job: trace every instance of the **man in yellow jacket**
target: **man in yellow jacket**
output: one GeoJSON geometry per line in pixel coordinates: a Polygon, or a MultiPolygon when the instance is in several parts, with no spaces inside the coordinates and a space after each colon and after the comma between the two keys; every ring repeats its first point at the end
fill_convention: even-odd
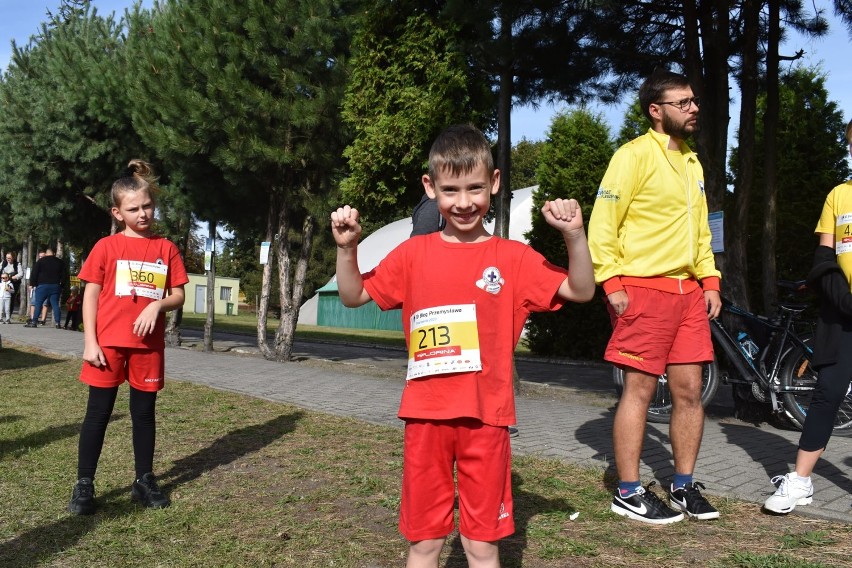
{"type": "Polygon", "coordinates": [[[621,147],[612,158],[600,186],[589,223],[589,241],[597,282],[606,292],[613,330],[604,358],[625,370],[624,390],[614,419],[613,438],[619,485],[610,508],[613,512],[644,523],[665,524],[682,520],[685,514],[698,519],[718,519],[719,513],[699,492],[703,485],[692,480],[703,431],[704,414],[701,402],[702,364],[713,359],[709,320],[717,317],[721,309],[720,276],[713,258],[702,167],[684,140],[698,130],[699,101],[685,76],[658,69],[640,86],[639,101],[652,126],[648,132],[621,147]],[[666,372],[673,403],[670,433],[676,474],[668,490],[669,506],[640,483],[639,462],[644,440],[647,410],[657,387],[657,377],[666,372]]]}

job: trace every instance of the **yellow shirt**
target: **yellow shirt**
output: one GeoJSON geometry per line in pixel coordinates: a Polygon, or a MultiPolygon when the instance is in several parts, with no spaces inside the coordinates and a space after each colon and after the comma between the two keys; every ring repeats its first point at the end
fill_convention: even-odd
{"type": "Polygon", "coordinates": [[[852,282],[852,181],[848,181],[835,187],[827,196],[815,233],[835,234],[835,252],[837,256],[837,261],[848,281],[852,282]]]}
{"type": "Polygon", "coordinates": [[[719,289],[720,272],[716,268],[712,250],[703,172],[697,157],[684,143],[678,151],[668,151],[669,136],[650,130],[645,134],[622,146],[613,156],[600,186],[589,222],[589,245],[594,266],[596,282],[604,287],[607,294],[622,288],[622,278],[661,278],[675,282],[690,279],[704,281],[705,289],[719,289]]]}

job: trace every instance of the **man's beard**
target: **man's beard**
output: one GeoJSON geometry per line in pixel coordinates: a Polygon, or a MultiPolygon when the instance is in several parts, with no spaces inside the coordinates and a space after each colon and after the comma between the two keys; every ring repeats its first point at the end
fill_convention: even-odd
{"type": "Polygon", "coordinates": [[[673,119],[671,119],[668,113],[663,113],[662,122],[663,131],[670,136],[681,140],[685,140],[698,130],[698,125],[697,121],[691,124],[689,122],[685,121],[681,124],[676,123],[673,119]]]}

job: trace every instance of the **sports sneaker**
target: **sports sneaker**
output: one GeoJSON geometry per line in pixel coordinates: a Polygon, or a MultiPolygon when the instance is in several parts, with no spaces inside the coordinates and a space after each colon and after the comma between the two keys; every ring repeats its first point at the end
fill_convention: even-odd
{"type": "Polygon", "coordinates": [[[701,520],[706,520],[719,518],[720,514],[700,493],[699,488],[706,489],[702,483],[694,482],[686,485],[682,488],[675,490],[669,489],[669,503],[675,508],[684,512],[690,517],[701,520]]]}
{"type": "Polygon", "coordinates": [[[153,473],[146,473],[141,478],[134,481],[132,485],[131,496],[133,500],[139,501],[144,507],[158,509],[170,506],[170,500],[160,489],[153,473]]]}
{"type": "Polygon", "coordinates": [[[782,476],[776,476],[771,479],[772,484],[777,484],[777,489],[774,494],[767,499],[764,504],[764,508],[769,511],[776,513],[785,514],[791,512],[798,505],[807,505],[812,503],[813,489],[813,485],[810,481],[806,482],[799,478],[794,471],[782,476]]]}
{"type": "Polygon", "coordinates": [[[96,504],[94,499],[95,495],[95,487],[91,478],[80,478],[74,486],[71,499],[67,508],[69,512],[79,515],[89,515],[94,513],[96,509],[96,504]]]}
{"type": "Polygon", "coordinates": [[[684,515],[671,509],[650,489],[656,482],[652,482],[643,488],[641,486],[638,493],[626,498],[620,496],[617,489],[611,507],[611,511],[619,515],[642,522],[652,524],[668,524],[684,520],[684,515]]]}

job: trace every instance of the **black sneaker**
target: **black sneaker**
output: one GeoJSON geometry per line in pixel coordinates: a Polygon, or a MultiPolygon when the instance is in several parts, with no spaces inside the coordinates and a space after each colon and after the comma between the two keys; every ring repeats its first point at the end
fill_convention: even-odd
{"type": "Polygon", "coordinates": [[[619,515],[642,522],[652,524],[668,524],[684,520],[684,515],[671,509],[650,489],[656,482],[651,482],[644,488],[640,487],[639,492],[629,497],[621,497],[617,489],[611,507],[611,511],[619,515]]]}
{"type": "Polygon", "coordinates": [[[132,485],[131,496],[133,500],[138,501],[145,507],[157,509],[167,507],[171,504],[169,499],[160,489],[153,473],[146,473],[141,478],[134,481],[132,485]]]}
{"type": "Polygon", "coordinates": [[[95,487],[91,478],[82,478],[78,480],[73,489],[72,496],[68,506],[68,511],[78,515],[89,515],[94,513],[96,509],[96,504],[94,499],[95,495],[95,487]]]}
{"type": "Polygon", "coordinates": [[[690,517],[701,520],[719,519],[720,513],[700,494],[699,487],[705,490],[705,486],[701,482],[688,483],[685,487],[672,491],[671,485],[669,491],[669,501],[672,506],[684,512],[690,517]]]}

